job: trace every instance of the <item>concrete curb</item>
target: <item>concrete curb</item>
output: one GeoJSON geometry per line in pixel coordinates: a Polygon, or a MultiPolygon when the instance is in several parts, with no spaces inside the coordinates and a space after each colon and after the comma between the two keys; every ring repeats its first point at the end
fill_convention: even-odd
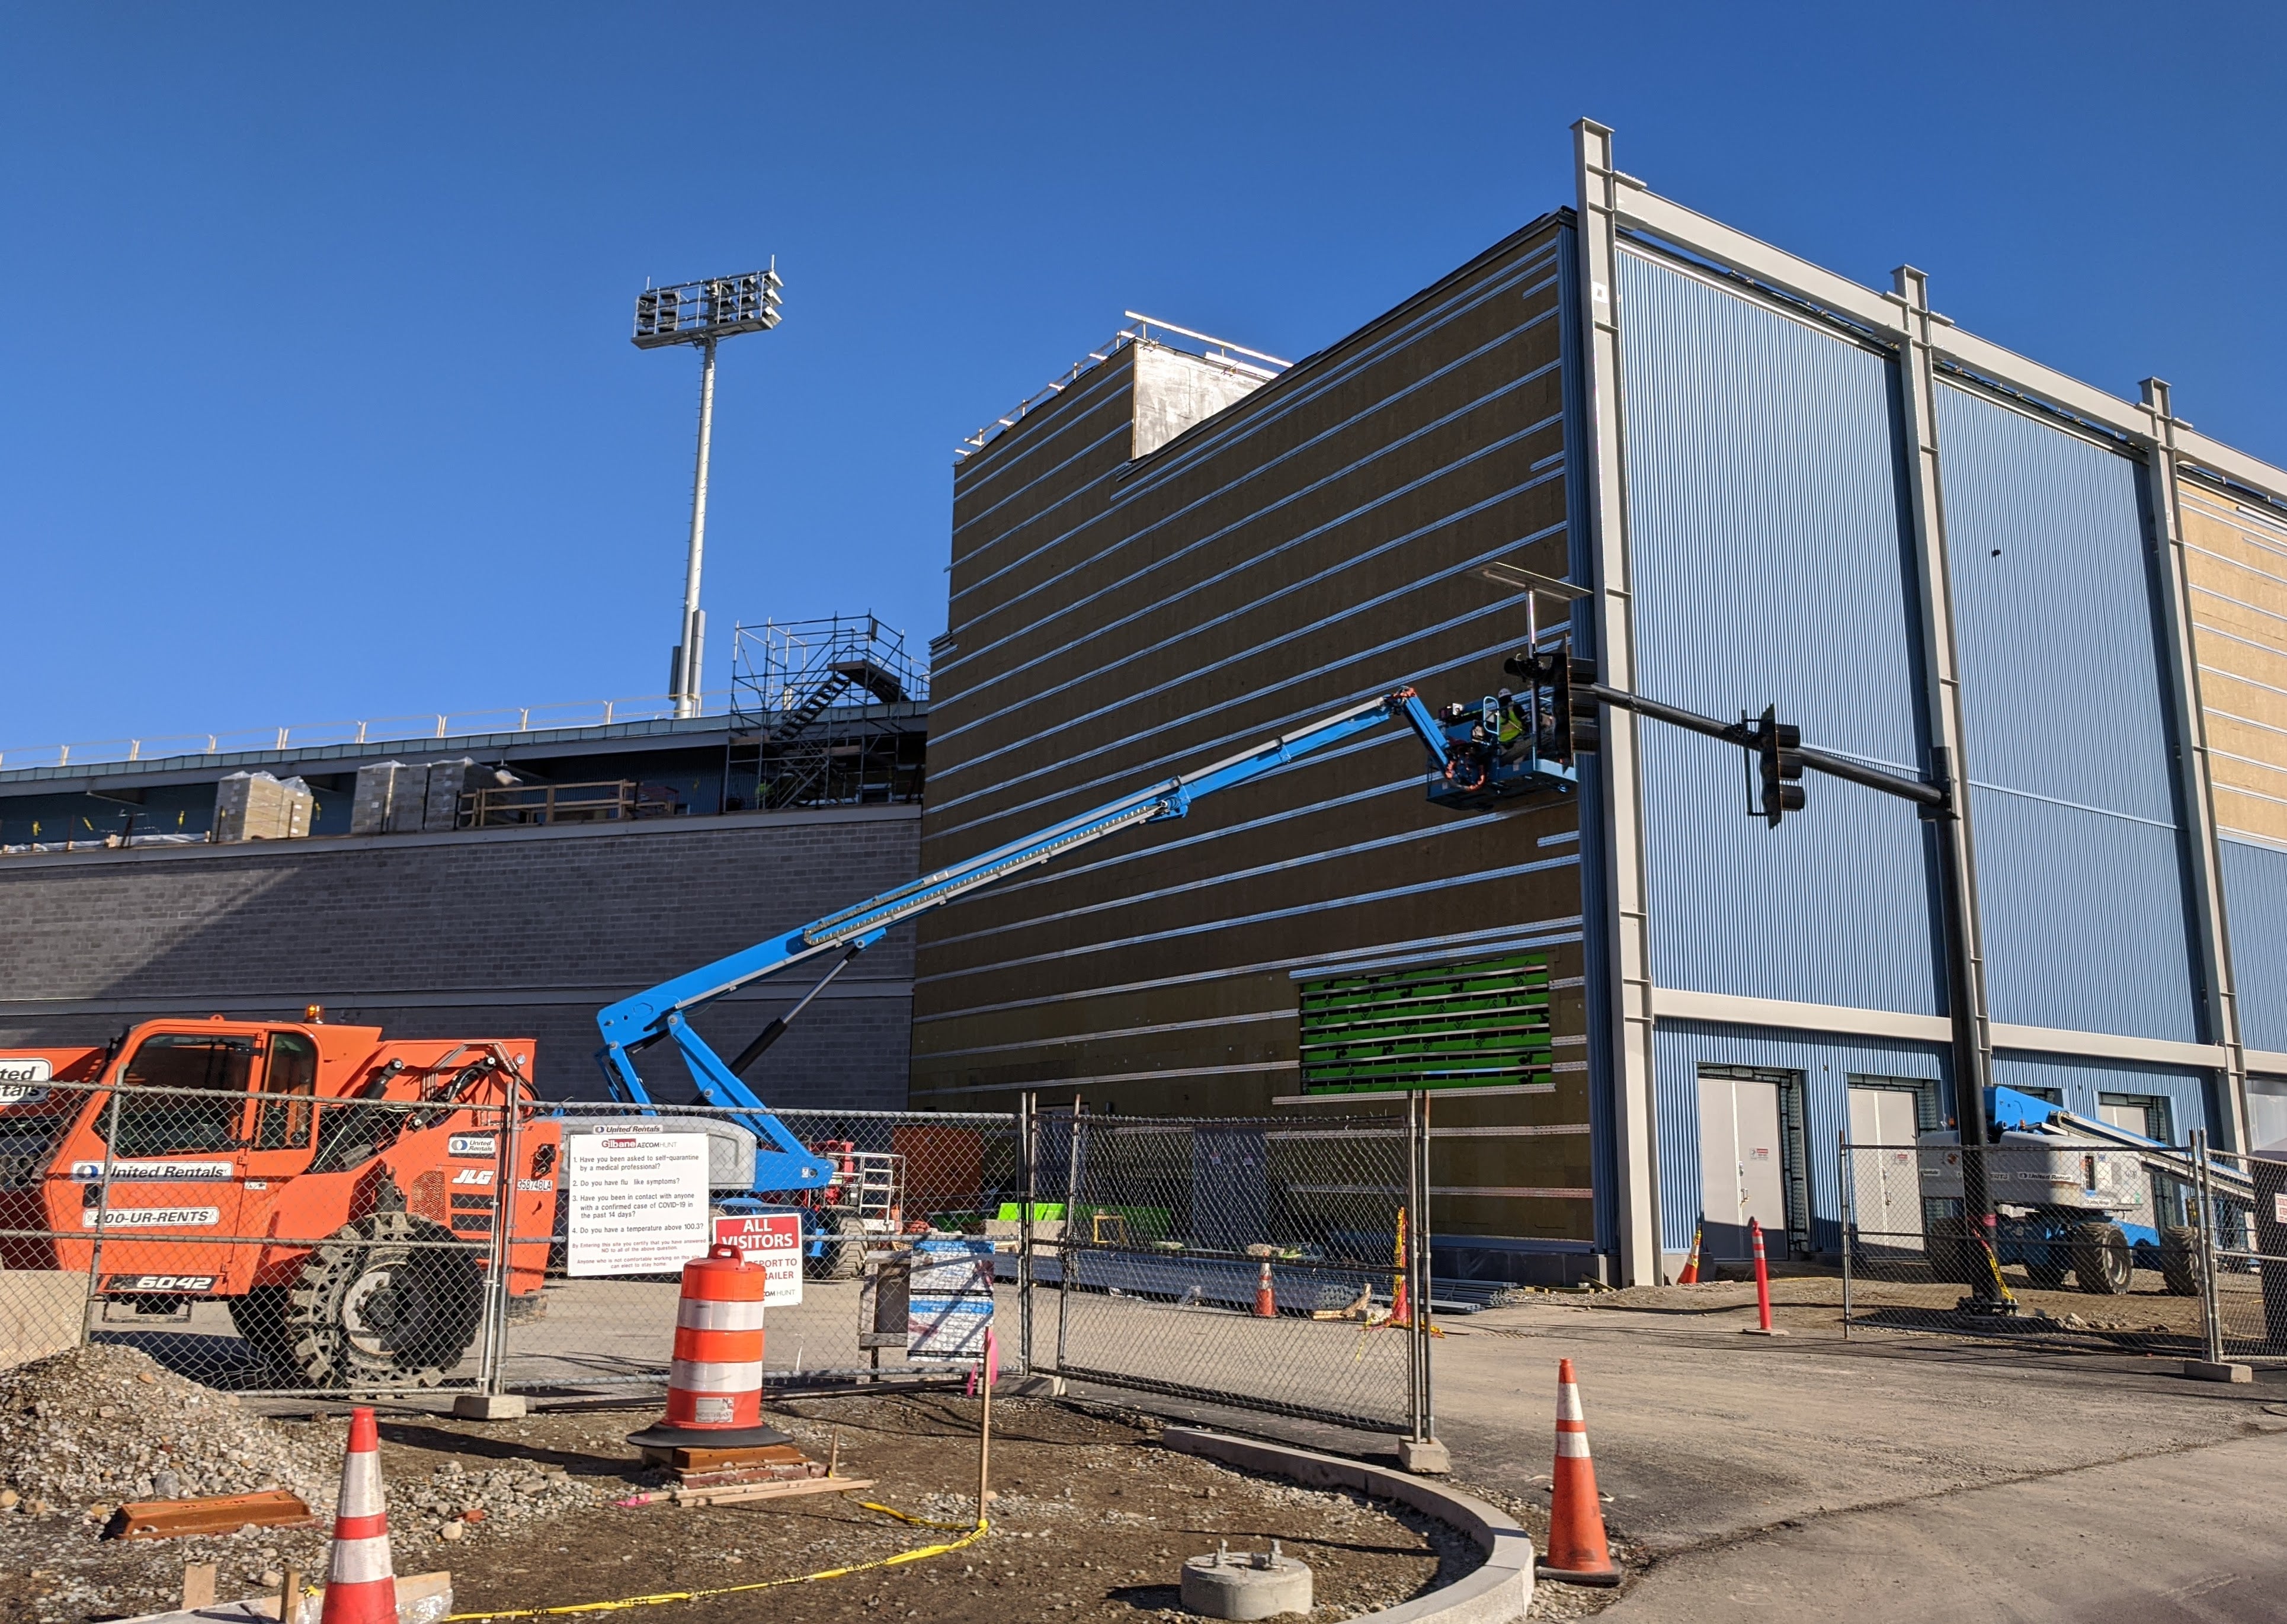
{"type": "Polygon", "coordinates": [[[1359,1617],[1352,1624],[1507,1624],[1524,1617],[1533,1595],[1535,1552],[1531,1538],[1507,1513],[1458,1490],[1391,1470],[1300,1448],[1195,1429],[1170,1427],[1162,1439],[1170,1449],[1256,1471],[1284,1476],[1313,1487],[1350,1487],[1373,1497],[1397,1501],[1462,1532],[1485,1554],[1484,1565],[1454,1582],[1401,1605],[1359,1617]]]}

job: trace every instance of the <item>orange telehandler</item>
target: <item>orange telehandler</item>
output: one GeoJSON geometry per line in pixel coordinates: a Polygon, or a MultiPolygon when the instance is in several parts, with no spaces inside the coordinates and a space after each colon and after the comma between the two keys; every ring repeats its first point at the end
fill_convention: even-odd
{"type": "Polygon", "coordinates": [[[327,1389],[440,1382],[476,1342],[497,1269],[510,1316],[539,1299],[555,1211],[560,1124],[530,1107],[531,1039],[384,1041],[380,1028],[326,1023],[314,1006],[302,1023],[176,1018],[143,1022],[106,1047],[0,1050],[0,1260],[8,1269],[95,1271],[94,1296],[158,1313],[198,1299],[223,1301],[247,1343],[286,1381],[327,1389]],[[494,1232],[501,1211],[510,1214],[506,1236],[494,1232]]]}

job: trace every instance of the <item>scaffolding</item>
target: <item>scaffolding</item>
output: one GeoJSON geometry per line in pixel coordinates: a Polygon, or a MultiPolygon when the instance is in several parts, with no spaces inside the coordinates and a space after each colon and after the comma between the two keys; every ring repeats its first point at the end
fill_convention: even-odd
{"type": "Polygon", "coordinates": [[[928,680],[925,669],[906,651],[904,635],[868,614],[735,627],[730,726],[725,764],[724,811],[761,810],[918,802],[922,789],[928,680]]]}

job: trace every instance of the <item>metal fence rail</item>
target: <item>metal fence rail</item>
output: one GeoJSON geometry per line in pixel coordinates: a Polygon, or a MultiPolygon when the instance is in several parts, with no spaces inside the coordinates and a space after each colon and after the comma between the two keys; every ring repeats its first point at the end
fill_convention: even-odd
{"type": "Polygon", "coordinates": [[[1983,1146],[1842,1144],[1844,1328],[1926,1331],[2217,1362],[2287,1359],[2287,1161],[2212,1152],[2198,1133],[2189,1145],[2135,1151],[2077,1141],[1983,1146]],[[1981,1180],[1995,1210],[1990,1227],[1970,1219],[1965,1194],[1981,1180]]]}

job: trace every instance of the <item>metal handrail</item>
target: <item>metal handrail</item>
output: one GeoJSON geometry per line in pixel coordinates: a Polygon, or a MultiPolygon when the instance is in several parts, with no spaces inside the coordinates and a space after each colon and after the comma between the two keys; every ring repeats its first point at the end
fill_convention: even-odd
{"type": "MultiPolygon", "coordinates": [[[[673,695],[647,696],[312,724],[279,727],[40,745],[0,750],[0,771],[34,767],[129,764],[235,753],[282,752],[289,748],[419,742],[488,732],[527,733],[673,718],[673,695]],[[502,725],[513,716],[514,726],[502,725]]],[[[700,694],[701,714],[727,714],[730,692],[726,689],[700,694]]]]}

